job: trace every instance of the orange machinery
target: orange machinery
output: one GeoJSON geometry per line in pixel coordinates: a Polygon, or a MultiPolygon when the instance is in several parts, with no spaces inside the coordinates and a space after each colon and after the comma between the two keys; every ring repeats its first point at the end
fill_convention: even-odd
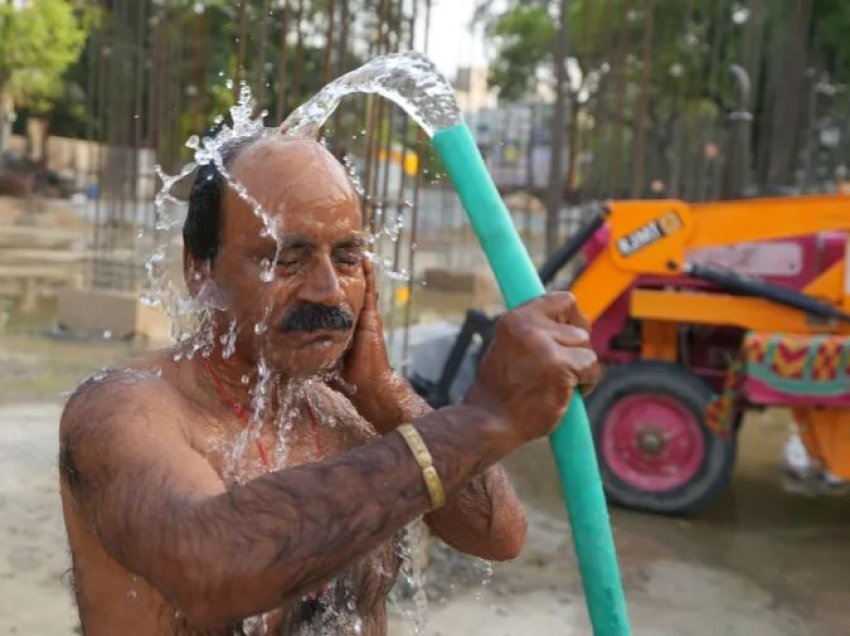
{"type": "Polygon", "coordinates": [[[827,471],[850,479],[850,345],[850,283],[847,242],[850,231],[850,197],[837,195],[759,199],[690,204],[677,200],[613,201],[580,240],[586,263],[570,287],[593,324],[593,344],[608,369],[587,402],[608,497],[621,504],[661,513],[685,513],[697,510],[728,482],[735,460],[735,433],[745,409],[769,404],[790,407],[810,453],[827,471]],[[742,392],[727,405],[733,424],[728,429],[708,424],[706,413],[733,384],[730,368],[747,368],[742,347],[747,341],[768,342],[768,354],[786,359],[814,389],[813,395],[782,397],[782,390],[772,392],[770,400],[742,392]],[[820,397],[816,356],[827,357],[833,391],[820,397]]]}

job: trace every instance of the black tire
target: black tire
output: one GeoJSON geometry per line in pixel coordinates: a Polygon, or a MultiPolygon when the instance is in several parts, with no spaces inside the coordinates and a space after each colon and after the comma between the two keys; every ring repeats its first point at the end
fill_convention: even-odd
{"type": "Polygon", "coordinates": [[[614,368],[605,374],[597,387],[587,398],[586,405],[593,432],[601,474],[606,494],[610,502],[626,507],[659,514],[680,515],[694,514],[704,507],[729,481],[734,467],[736,452],[735,434],[724,439],[717,436],[706,427],[703,412],[714,395],[711,389],[699,378],[683,366],[665,362],[649,361],[637,361],[614,368]],[[667,491],[653,492],[638,489],[620,479],[606,462],[601,443],[606,416],[610,408],[624,397],[641,393],[658,394],[674,399],[695,415],[703,431],[705,452],[698,470],[687,483],[667,491]]]}

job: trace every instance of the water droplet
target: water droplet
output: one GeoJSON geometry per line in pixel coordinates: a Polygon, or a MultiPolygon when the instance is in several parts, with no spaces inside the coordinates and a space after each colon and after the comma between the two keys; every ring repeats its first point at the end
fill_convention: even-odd
{"type": "Polygon", "coordinates": [[[228,79],[225,81],[225,85],[227,89],[232,89],[234,85],[234,84],[232,79],[228,79]]]}
{"type": "Polygon", "coordinates": [[[230,323],[229,328],[227,333],[221,336],[221,344],[223,345],[222,356],[225,359],[229,359],[234,354],[237,336],[238,332],[237,323],[234,318],[230,323]]]}
{"type": "Polygon", "coordinates": [[[107,339],[111,339],[113,334],[111,330],[107,329],[108,330],[104,330],[103,334],[103,338],[109,340],[107,339]]]}
{"type": "Polygon", "coordinates": [[[249,384],[250,380],[250,377],[246,374],[241,377],[241,384],[245,385],[249,384]]]}

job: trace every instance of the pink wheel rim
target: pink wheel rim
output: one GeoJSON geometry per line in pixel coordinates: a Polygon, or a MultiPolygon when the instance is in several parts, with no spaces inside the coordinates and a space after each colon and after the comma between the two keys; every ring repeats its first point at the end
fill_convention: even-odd
{"type": "Polygon", "coordinates": [[[705,444],[700,424],[694,414],[677,400],[659,394],[645,393],[628,396],[616,402],[606,415],[602,431],[601,450],[605,461],[615,475],[632,488],[650,492],[666,491],[683,486],[695,476],[704,458],[705,444]]]}

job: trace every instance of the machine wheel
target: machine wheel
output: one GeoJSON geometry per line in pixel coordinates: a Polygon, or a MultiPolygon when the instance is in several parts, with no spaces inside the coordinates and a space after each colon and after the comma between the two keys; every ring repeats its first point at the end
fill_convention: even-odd
{"type": "Polygon", "coordinates": [[[703,412],[714,394],[704,382],[681,365],[655,361],[637,361],[616,368],[608,372],[587,399],[587,409],[593,430],[599,464],[606,493],[610,501],[624,506],[662,514],[693,514],[709,502],[729,481],[735,461],[736,443],[734,435],[725,440],[713,434],[704,424],[703,412]]]}

